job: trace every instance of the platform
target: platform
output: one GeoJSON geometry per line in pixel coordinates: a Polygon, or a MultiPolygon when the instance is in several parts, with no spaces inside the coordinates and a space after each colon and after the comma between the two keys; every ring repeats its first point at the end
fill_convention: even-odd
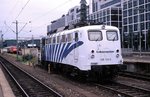
{"type": "Polygon", "coordinates": [[[129,63],[145,63],[149,64],[150,62],[150,56],[143,56],[135,55],[133,56],[127,56],[123,57],[123,62],[124,64],[129,63]]]}
{"type": "Polygon", "coordinates": [[[15,97],[14,93],[13,93],[11,88],[4,75],[0,67],[0,97],[15,97]]]}

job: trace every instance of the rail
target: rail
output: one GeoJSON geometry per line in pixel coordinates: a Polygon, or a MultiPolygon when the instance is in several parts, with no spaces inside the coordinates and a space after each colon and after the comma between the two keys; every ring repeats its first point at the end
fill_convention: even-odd
{"type": "Polygon", "coordinates": [[[31,75],[25,71],[15,66],[6,60],[1,57],[0,58],[0,62],[2,66],[7,72],[11,77],[22,92],[22,96],[25,97],[63,97],[63,96],[54,90],[43,83],[36,78],[31,75]]]}

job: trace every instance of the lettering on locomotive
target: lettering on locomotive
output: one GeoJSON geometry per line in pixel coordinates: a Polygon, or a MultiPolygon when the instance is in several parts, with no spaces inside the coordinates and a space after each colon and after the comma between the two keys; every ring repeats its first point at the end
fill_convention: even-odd
{"type": "Polygon", "coordinates": [[[96,51],[96,53],[114,53],[114,51],[96,51]]]}

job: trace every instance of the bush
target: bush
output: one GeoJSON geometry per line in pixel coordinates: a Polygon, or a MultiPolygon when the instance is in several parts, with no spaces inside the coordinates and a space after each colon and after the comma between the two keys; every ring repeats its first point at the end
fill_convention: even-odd
{"type": "Polygon", "coordinates": [[[33,57],[33,55],[29,54],[25,55],[23,55],[23,59],[27,61],[31,60],[33,57]]]}

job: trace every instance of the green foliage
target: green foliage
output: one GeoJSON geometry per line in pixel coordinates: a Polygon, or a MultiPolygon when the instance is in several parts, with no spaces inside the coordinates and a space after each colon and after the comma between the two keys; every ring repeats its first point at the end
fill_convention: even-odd
{"type": "Polygon", "coordinates": [[[26,54],[25,56],[24,54],[22,58],[27,61],[30,61],[33,57],[34,56],[30,54],[26,54]]]}

